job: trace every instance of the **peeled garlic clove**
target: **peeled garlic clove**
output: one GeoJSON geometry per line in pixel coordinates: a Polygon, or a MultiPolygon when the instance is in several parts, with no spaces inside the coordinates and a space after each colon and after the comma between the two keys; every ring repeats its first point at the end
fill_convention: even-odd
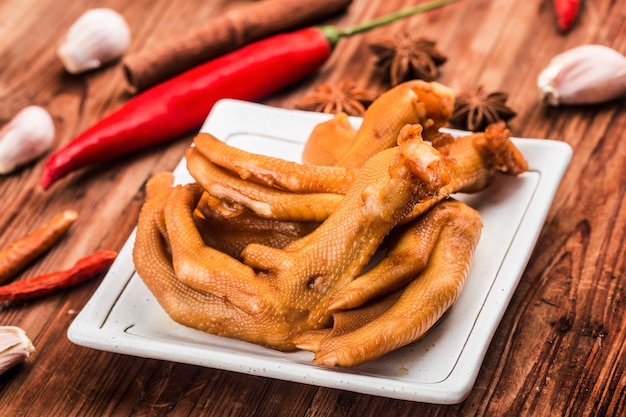
{"type": "Polygon", "coordinates": [[[124,18],[116,11],[106,8],[96,8],[88,11],[79,18],[70,28],[66,36],[64,43],[59,46],[57,53],[68,72],[75,74],[95,69],[120,57],[124,54],[130,43],[130,30],[124,18]]]}
{"type": "Polygon", "coordinates": [[[538,77],[537,84],[544,100],[549,104],[555,106],[561,105],[594,104],[613,100],[626,94],[626,57],[611,48],[600,45],[583,45],[569,50],[554,57],[538,77]]]}
{"type": "Polygon", "coordinates": [[[21,328],[14,326],[0,326],[0,374],[2,374],[10,368],[25,361],[35,350],[34,346],[23,330],[21,328]]]}
{"type": "Polygon", "coordinates": [[[47,111],[41,107],[32,105],[24,108],[19,112],[5,125],[0,130],[0,175],[11,173],[16,169],[38,158],[52,147],[55,134],[55,128],[53,120],[47,111]]]}

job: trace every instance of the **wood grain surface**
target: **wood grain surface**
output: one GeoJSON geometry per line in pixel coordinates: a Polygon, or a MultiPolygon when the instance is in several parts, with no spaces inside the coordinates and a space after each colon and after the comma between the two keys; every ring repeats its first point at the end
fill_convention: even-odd
{"type": "MultiPolygon", "coordinates": [[[[509,104],[518,114],[509,124],[516,137],[551,138],[572,145],[574,157],[560,186],[526,270],[488,350],[475,385],[466,401],[455,405],[438,405],[390,399],[175,363],[109,353],[77,346],[67,340],[67,327],[98,287],[100,279],[32,301],[6,305],[0,310],[0,325],[20,325],[32,339],[38,351],[27,362],[0,376],[0,416],[145,416],[168,415],[244,416],[589,416],[626,415],[626,116],[624,99],[600,105],[549,109],[539,99],[535,78],[553,55],[580,44],[599,43],[626,54],[626,4],[621,0],[585,1],[574,29],[565,35],[557,31],[551,0],[462,0],[455,4],[341,41],[326,64],[314,76],[260,102],[289,109],[318,83],[351,79],[366,89],[382,85],[367,44],[383,35],[408,30],[435,40],[447,57],[438,81],[458,91],[477,85],[509,93],[509,104]]],[[[209,0],[82,0],[61,3],[53,0],[3,0],[0,4],[0,124],[6,123],[22,106],[40,104],[52,114],[57,130],[55,149],[129,99],[119,63],[82,75],[67,75],[54,51],[71,24],[87,9],[110,6],[124,15],[132,30],[132,52],[189,29],[230,8],[241,6],[245,1],[209,0]]],[[[38,185],[45,158],[13,174],[0,177],[0,247],[16,240],[64,209],[75,209],[80,215],[67,236],[19,277],[23,277],[69,267],[80,257],[99,249],[120,250],[135,226],[147,179],[157,171],[173,169],[192,140],[191,135],[72,174],[45,192],[38,185]]],[[[345,28],[414,4],[416,0],[354,0],[347,13],[325,22],[345,28]]]]}

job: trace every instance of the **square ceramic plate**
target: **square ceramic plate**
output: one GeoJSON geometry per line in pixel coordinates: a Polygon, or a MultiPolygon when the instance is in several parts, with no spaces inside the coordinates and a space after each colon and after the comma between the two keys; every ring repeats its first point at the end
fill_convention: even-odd
{"type": "MultiPolygon", "coordinates": [[[[529,161],[530,170],[517,178],[500,175],[487,191],[472,195],[456,195],[462,200],[480,211],[484,226],[466,285],[458,301],[425,338],[369,363],[350,369],[328,368],[312,365],[312,353],[302,351],[283,353],[245,342],[210,335],[174,323],[161,308],[135,271],[132,260],[133,233],[94,295],[70,326],[67,336],[76,344],[106,351],[185,363],[399,399],[445,404],[460,403],[471,390],[490,342],[525,268],[559,184],[571,157],[571,148],[563,142],[535,139],[513,139],[529,161]]],[[[250,151],[298,161],[305,141],[314,125],[330,116],[323,114],[281,109],[233,100],[223,100],[215,106],[202,128],[230,144],[250,151]]],[[[182,160],[175,172],[178,184],[192,181],[182,160]]],[[[360,119],[353,119],[356,126],[360,119]]]]}

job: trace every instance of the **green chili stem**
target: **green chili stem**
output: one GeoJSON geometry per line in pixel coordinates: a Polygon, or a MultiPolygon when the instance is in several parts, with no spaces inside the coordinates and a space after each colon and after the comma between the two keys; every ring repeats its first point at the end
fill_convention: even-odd
{"type": "Polygon", "coordinates": [[[405,17],[431,10],[460,0],[436,0],[430,2],[407,8],[371,21],[345,29],[338,29],[332,26],[324,26],[320,28],[323,32],[332,46],[336,45],[340,38],[350,36],[370,30],[377,27],[385,25],[405,17]]]}

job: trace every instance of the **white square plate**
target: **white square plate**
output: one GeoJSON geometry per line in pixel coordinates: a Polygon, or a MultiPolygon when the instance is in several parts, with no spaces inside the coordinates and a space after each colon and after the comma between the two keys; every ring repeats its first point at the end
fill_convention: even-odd
{"type": "MultiPolygon", "coordinates": [[[[245,342],[215,336],[182,326],[172,321],[162,309],[135,272],[132,260],[133,232],[95,294],[69,327],[68,338],[76,344],[106,351],[191,364],[405,400],[446,404],[460,403],[471,390],[490,342],[527,264],[557,189],[571,158],[572,151],[568,144],[550,140],[515,138],[514,142],[529,161],[529,171],[518,177],[499,175],[490,188],[478,194],[454,196],[480,211],[484,227],[464,290],[456,303],[443,318],[423,339],[369,363],[351,369],[329,368],[312,365],[312,353],[302,351],[283,353],[245,342]]],[[[223,100],[216,104],[201,130],[209,132],[229,144],[253,152],[299,161],[303,145],[313,127],[330,116],[325,114],[288,110],[233,100],[223,100]]],[[[178,184],[192,181],[182,160],[175,173],[178,184]]],[[[358,126],[360,118],[352,121],[358,126]]]]}

